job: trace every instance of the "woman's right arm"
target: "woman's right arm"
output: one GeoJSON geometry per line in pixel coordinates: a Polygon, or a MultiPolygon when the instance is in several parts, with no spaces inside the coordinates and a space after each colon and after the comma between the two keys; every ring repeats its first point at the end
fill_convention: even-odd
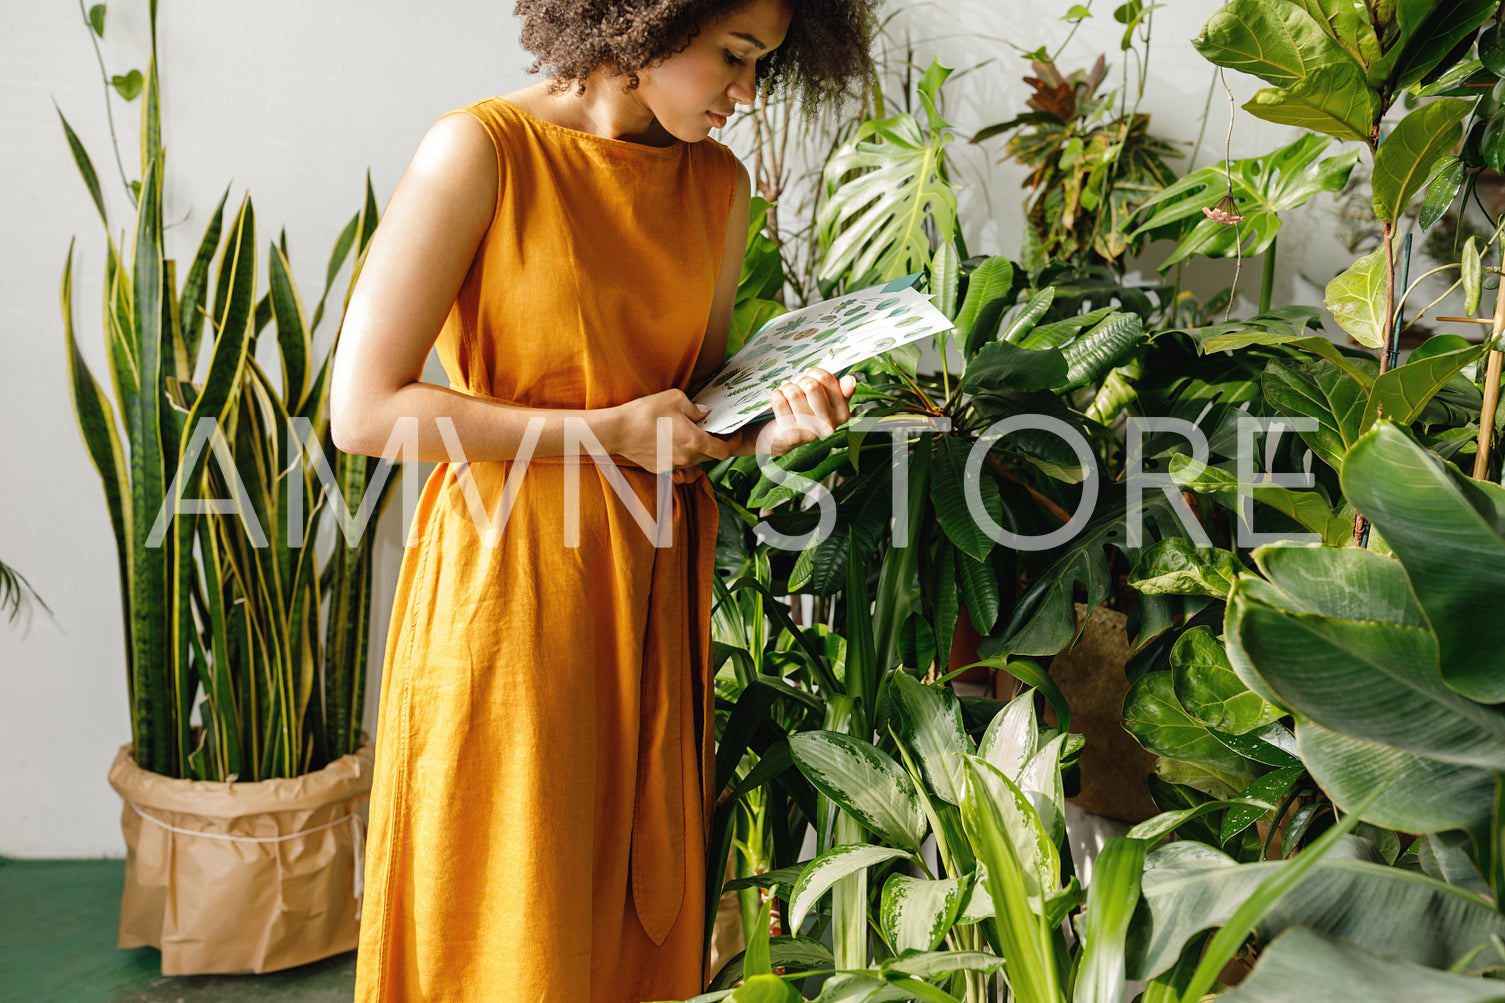
{"type": "Polygon", "coordinates": [[[544,419],[534,456],[563,455],[565,418],[583,418],[606,450],[652,469],[655,465],[657,418],[669,417],[673,430],[673,467],[724,458],[729,447],[694,424],[701,414],[681,391],[671,390],[612,408],[590,410],[534,409],[478,398],[421,380],[425,363],[493,217],[499,183],[494,145],[481,124],[469,115],[457,114],[443,118],[429,130],[393,195],[371,242],[342,327],[331,376],[330,403],[331,432],[335,445],[344,452],[383,456],[400,421],[417,419],[418,460],[451,460],[437,420],[448,417],[468,460],[502,460],[516,457],[531,418],[544,419]]]}

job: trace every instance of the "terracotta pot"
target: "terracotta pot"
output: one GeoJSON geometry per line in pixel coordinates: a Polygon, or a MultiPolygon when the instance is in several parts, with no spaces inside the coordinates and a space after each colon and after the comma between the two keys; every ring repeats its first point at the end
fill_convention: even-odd
{"type": "Polygon", "coordinates": [[[373,754],[370,739],[364,738],[361,748],[318,771],[295,778],[242,783],[172,779],[139,768],[128,745],[121,748],[109,772],[109,782],[124,800],[121,822],[128,853],[118,943],[121,948],[156,947],[161,951],[163,975],[264,972],[298,966],[356,948],[364,863],[365,812],[371,789],[373,754]]]}

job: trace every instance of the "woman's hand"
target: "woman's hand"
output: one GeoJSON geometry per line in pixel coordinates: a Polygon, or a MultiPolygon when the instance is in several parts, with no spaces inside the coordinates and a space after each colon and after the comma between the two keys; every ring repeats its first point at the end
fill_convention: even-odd
{"type": "Polygon", "coordinates": [[[648,470],[660,473],[695,466],[707,461],[720,461],[732,454],[734,444],[705,431],[696,424],[707,413],[680,389],[670,389],[608,409],[608,432],[602,442],[613,453],[624,457],[648,470]],[[668,466],[660,463],[660,424],[662,420],[666,441],[668,466]]]}
{"type": "Polygon", "coordinates": [[[848,376],[838,379],[828,371],[817,367],[811,369],[803,376],[772,390],[771,401],[774,417],[759,430],[757,437],[759,451],[766,449],[774,456],[781,456],[801,444],[829,436],[850,418],[849,400],[856,387],[856,377],[848,376]]]}

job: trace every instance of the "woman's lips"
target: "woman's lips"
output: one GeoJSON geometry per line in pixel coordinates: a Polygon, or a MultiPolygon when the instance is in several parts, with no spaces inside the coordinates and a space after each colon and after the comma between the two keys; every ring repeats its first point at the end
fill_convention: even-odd
{"type": "Polygon", "coordinates": [[[714,127],[718,129],[724,127],[727,121],[727,116],[722,115],[712,111],[707,113],[714,127]]]}

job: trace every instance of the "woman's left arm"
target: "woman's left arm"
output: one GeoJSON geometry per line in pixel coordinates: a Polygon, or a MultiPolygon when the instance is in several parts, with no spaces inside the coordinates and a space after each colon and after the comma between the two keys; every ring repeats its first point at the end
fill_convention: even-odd
{"type": "MultiPolygon", "coordinates": [[[[805,377],[772,390],[770,401],[775,417],[748,425],[724,438],[733,445],[733,455],[753,455],[766,426],[772,421],[775,427],[771,441],[767,444],[773,456],[782,455],[796,446],[830,434],[850,416],[848,401],[856,385],[853,377],[838,379],[823,369],[811,369],[805,377]]],[[[751,183],[745,168],[738,160],[736,187],[711,312],[691,382],[691,397],[720,369],[725,360],[726,346],[744,259],[750,215],[751,183]]]]}

